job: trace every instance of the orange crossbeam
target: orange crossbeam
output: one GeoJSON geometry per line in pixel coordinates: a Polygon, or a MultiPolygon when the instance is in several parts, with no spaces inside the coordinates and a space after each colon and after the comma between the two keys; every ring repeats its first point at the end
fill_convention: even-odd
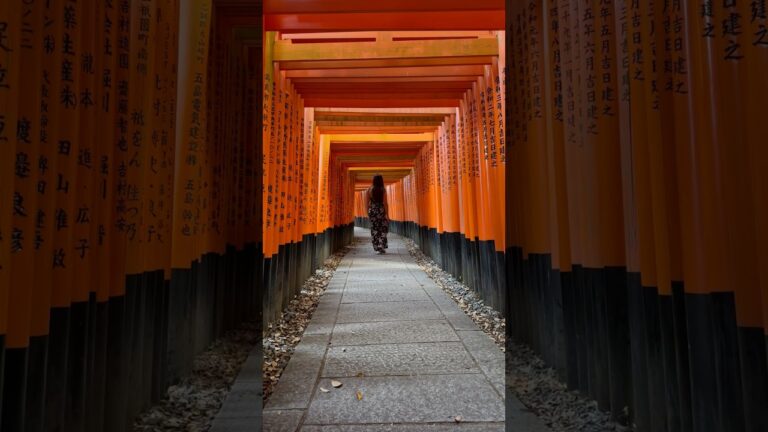
{"type": "MultiPolygon", "coordinates": [[[[357,32],[299,33],[286,33],[281,35],[281,40],[291,40],[295,43],[302,43],[307,41],[320,42],[331,42],[342,41],[346,39],[352,39],[373,41],[380,39],[384,32],[362,31],[357,32]]],[[[447,38],[453,39],[462,38],[468,38],[487,37],[493,33],[489,31],[399,31],[388,33],[392,40],[425,40],[447,38]]]]}
{"type": "Polygon", "coordinates": [[[326,107],[349,108],[407,108],[448,107],[455,108],[459,107],[459,101],[451,98],[445,99],[361,99],[335,98],[308,98],[304,100],[304,107],[326,107]]]}
{"type": "Polygon", "coordinates": [[[426,132],[434,130],[435,126],[337,126],[319,126],[319,132],[322,133],[332,134],[351,133],[371,133],[375,132],[398,133],[415,133],[426,132]]]}
{"type": "Polygon", "coordinates": [[[484,72],[484,67],[481,65],[455,65],[453,66],[441,66],[425,67],[421,66],[392,68],[388,67],[378,68],[356,69],[323,69],[319,68],[303,70],[289,70],[285,71],[286,77],[293,80],[297,78],[330,78],[337,77],[341,78],[358,77],[448,77],[460,76],[463,77],[469,76],[474,77],[481,76],[484,72]]]}
{"type": "Polygon", "coordinates": [[[397,0],[375,1],[343,0],[264,0],[264,14],[319,13],[356,12],[360,13],[385,12],[431,11],[444,10],[458,11],[475,10],[504,10],[505,4],[503,0],[474,0],[470,2],[463,0],[397,0]]]}
{"type": "Polygon", "coordinates": [[[295,32],[324,32],[374,30],[500,30],[505,29],[505,19],[504,8],[497,10],[482,11],[478,10],[413,12],[348,13],[317,13],[287,14],[269,14],[264,16],[264,23],[266,31],[295,32]]]}
{"type": "Polygon", "coordinates": [[[480,38],[474,39],[436,40],[422,41],[388,41],[321,43],[294,44],[290,41],[279,41],[275,43],[273,61],[281,62],[288,61],[327,61],[375,59],[389,59],[448,58],[491,56],[498,55],[499,50],[497,38],[480,38]]]}
{"type": "Polygon", "coordinates": [[[280,69],[285,70],[333,69],[370,68],[392,68],[426,66],[443,66],[466,65],[491,65],[493,56],[469,56],[467,57],[416,58],[372,59],[374,60],[340,60],[318,61],[284,61],[280,63],[280,69]]]}

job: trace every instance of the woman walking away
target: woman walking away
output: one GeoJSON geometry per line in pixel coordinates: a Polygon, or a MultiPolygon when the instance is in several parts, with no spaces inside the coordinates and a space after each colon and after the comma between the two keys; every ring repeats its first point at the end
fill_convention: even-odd
{"type": "Polygon", "coordinates": [[[384,254],[387,247],[387,237],[389,221],[386,191],[382,175],[378,174],[373,177],[373,184],[368,190],[369,201],[368,202],[368,214],[371,227],[372,242],[374,250],[380,254],[384,254]]]}

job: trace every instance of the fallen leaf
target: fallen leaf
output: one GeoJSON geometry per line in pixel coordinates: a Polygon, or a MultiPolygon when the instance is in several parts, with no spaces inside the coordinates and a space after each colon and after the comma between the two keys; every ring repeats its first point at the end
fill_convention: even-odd
{"type": "Polygon", "coordinates": [[[332,380],[331,383],[334,388],[340,388],[343,384],[341,382],[334,380],[332,380]]]}
{"type": "Polygon", "coordinates": [[[357,398],[358,400],[362,400],[363,396],[361,391],[359,389],[356,393],[357,398]]]}
{"type": "Polygon", "coordinates": [[[322,387],[320,387],[320,391],[324,393],[328,393],[329,391],[329,390],[322,387]]]}
{"type": "Polygon", "coordinates": [[[356,375],[356,377],[362,377],[365,375],[361,372],[358,372],[356,375]]]}

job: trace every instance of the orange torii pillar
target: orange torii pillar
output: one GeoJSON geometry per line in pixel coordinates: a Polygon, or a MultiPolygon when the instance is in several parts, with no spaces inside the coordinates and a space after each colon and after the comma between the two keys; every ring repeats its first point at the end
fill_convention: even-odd
{"type": "Polygon", "coordinates": [[[191,368],[193,357],[230,326],[260,311],[258,273],[242,271],[257,266],[257,231],[246,215],[260,210],[256,184],[248,170],[260,160],[254,125],[253,99],[260,99],[261,78],[248,80],[249,63],[261,58],[261,50],[245,51],[244,40],[234,38],[227,11],[206,0],[120,0],[112,2],[89,0],[56,3],[8,1],[0,3],[0,157],[5,169],[0,170],[0,329],[2,431],[83,430],[130,430],[136,415],[164,395],[167,386],[191,368]],[[209,42],[222,52],[208,53],[209,42]]]}
{"type": "Polygon", "coordinates": [[[507,162],[507,274],[510,336],[533,346],[570,386],[590,396],[619,420],[627,415],[638,431],[763,430],[768,426],[768,363],[766,356],[766,323],[765,250],[766,154],[758,144],[761,126],[757,104],[768,96],[768,61],[765,13],[746,2],[612,2],[556,0],[532,6],[512,3],[507,15],[507,162]],[[738,25],[739,30],[714,31],[724,22],[738,25]]]}
{"type": "Polygon", "coordinates": [[[275,60],[275,45],[280,35],[274,32],[264,32],[263,85],[264,90],[262,146],[263,166],[263,219],[262,232],[263,246],[262,281],[265,292],[263,322],[267,324],[274,322],[293,296],[298,293],[304,283],[332,252],[352,241],[352,208],[348,206],[349,199],[342,196],[350,190],[346,181],[338,182],[342,177],[340,166],[331,158],[330,136],[319,133],[314,121],[314,108],[304,108],[304,101],[285,72],[275,60]]]}

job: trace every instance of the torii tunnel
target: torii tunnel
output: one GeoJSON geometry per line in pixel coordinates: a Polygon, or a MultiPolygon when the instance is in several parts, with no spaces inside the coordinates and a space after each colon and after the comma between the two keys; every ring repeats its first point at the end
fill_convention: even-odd
{"type": "Polygon", "coordinates": [[[354,241],[354,227],[369,227],[367,190],[375,173],[384,175],[392,233],[412,239],[423,252],[506,317],[507,341],[531,346],[563,383],[638,431],[768,431],[768,146],[765,103],[768,99],[768,29],[765,0],[477,0],[196,0],[0,0],[0,431],[125,431],[175,383],[191,372],[194,358],[229,329],[254,318],[265,326],[274,322],[329,255],[354,241]]]}

